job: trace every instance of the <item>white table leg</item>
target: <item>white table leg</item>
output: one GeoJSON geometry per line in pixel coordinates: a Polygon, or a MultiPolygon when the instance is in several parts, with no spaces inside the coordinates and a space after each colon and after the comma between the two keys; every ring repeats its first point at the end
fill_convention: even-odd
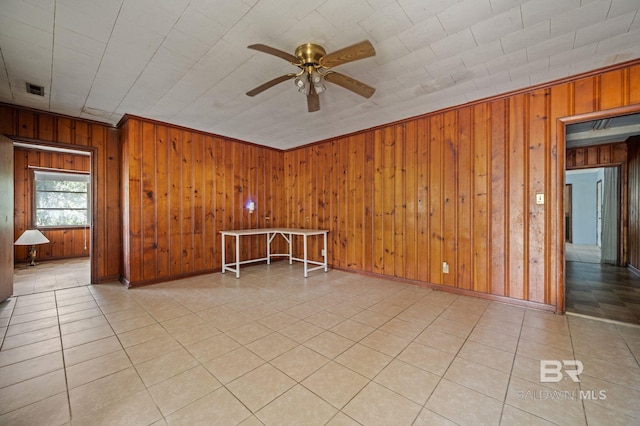
{"type": "Polygon", "coordinates": [[[327,232],[323,233],[323,251],[324,257],[323,255],[324,261],[324,271],[327,272],[328,270],[328,268],[327,263],[328,265],[327,258],[327,232]]]}
{"type": "Polygon", "coordinates": [[[266,242],[267,264],[270,265],[270,241],[271,243],[270,235],[268,232],[266,235],[266,242]]]}
{"type": "Polygon", "coordinates": [[[235,249],[236,253],[236,278],[240,278],[240,236],[236,234],[236,245],[235,249]]]}
{"type": "Polygon", "coordinates": [[[292,265],[292,234],[288,234],[289,236],[289,241],[288,239],[289,247],[289,264],[292,265]]]}
{"type": "Polygon", "coordinates": [[[226,271],[226,265],[225,246],[225,239],[226,235],[223,233],[222,235],[221,233],[222,248],[221,246],[222,265],[222,273],[224,274],[226,271]]]}
{"type": "Polygon", "coordinates": [[[306,279],[308,275],[307,268],[308,270],[307,257],[307,234],[303,235],[303,256],[304,272],[304,276],[306,279]]]}

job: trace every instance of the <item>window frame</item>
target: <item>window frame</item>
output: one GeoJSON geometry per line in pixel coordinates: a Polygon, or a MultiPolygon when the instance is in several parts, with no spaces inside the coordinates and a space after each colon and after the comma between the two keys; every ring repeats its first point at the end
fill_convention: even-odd
{"type": "Polygon", "coordinates": [[[30,183],[32,188],[31,205],[32,212],[31,216],[32,228],[39,229],[53,230],[58,229],[82,229],[91,227],[92,215],[92,202],[91,198],[92,186],[91,172],[73,170],[41,168],[33,167],[31,170],[30,183]],[[87,203],[85,208],[87,220],[85,224],[74,225],[70,224],[56,225],[38,225],[37,191],[36,173],[59,175],[80,175],[86,177],[86,185],[87,203]]]}

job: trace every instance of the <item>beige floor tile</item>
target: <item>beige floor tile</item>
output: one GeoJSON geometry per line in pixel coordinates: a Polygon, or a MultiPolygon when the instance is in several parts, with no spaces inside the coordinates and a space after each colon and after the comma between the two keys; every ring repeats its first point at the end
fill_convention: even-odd
{"type": "Polygon", "coordinates": [[[55,395],[0,416],[0,424],[4,425],[21,426],[28,426],[45,424],[44,421],[51,425],[58,425],[69,424],[70,420],[70,416],[68,399],[66,391],[55,395]]]}
{"type": "Polygon", "coordinates": [[[6,366],[12,364],[22,361],[34,358],[54,352],[63,350],[62,349],[60,338],[53,338],[47,340],[6,350],[0,351],[0,367],[6,366]]]}
{"type": "Polygon", "coordinates": [[[88,416],[92,412],[100,410],[118,401],[124,401],[146,388],[134,368],[127,369],[91,382],[73,389],[69,389],[69,396],[72,418],[88,416]]]}
{"type": "Polygon", "coordinates": [[[297,346],[298,346],[298,343],[278,333],[273,333],[246,345],[246,348],[252,351],[266,361],[269,361],[297,346]]]}
{"type": "Polygon", "coordinates": [[[270,363],[298,382],[302,381],[329,361],[329,359],[304,346],[298,346],[273,359],[270,363]]]}
{"type": "Polygon", "coordinates": [[[455,355],[450,353],[444,352],[415,342],[408,345],[406,349],[398,355],[398,359],[429,372],[437,375],[442,376],[453,360],[455,355]]]}
{"type": "Polygon", "coordinates": [[[206,323],[202,318],[193,313],[188,313],[187,315],[176,317],[172,319],[162,322],[162,326],[168,331],[172,333],[183,330],[193,328],[206,323]]]}
{"type": "Polygon", "coordinates": [[[304,380],[301,384],[340,410],[370,381],[367,378],[333,361],[326,364],[304,380]]]}
{"type": "Polygon", "coordinates": [[[509,405],[536,416],[557,424],[584,424],[585,420],[582,404],[579,398],[574,397],[575,387],[562,390],[558,390],[542,385],[539,380],[534,383],[526,381],[516,377],[512,377],[510,381],[505,402],[509,405]]]}
{"type": "Polygon", "coordinates": [[[357,321],[370,326],[374,328],[378,328],[391,319],[389,316],[369,310],[364,310],[358,314],[351,317],[352,320],[357,321]]]}
{"type": "Polygon", "coordinates": [[[274,367],[268,364],[264,364],[231,382],[226,386],[238,399],[254,413],[294,386],[296,382],[286,375],[274,367]]]}
{"type": "Polygon", "coordinates": [[[228,331],[225,333],[241,344],[245,345],[259,339],[272,333],[273,333],[273,330],[261,324],[255,322],[251,322],[234,329],[228,331]]]}
{"type": "Polygon", "coordinates": [[[241,345],[230,337],[225,334],[218,334],[187,346],[186,348],[199,362],[203,363],[240,347],[241,345]]]}
{"type": "Polygon", "coordinates": [[[282,334],[299,343],[303,343],[309,340],[323,332],[324,330],[321,328],[305,321],[300,321],[280,330],[280,334],[282,334]]]}
{"type": "Polygon", "coordinates": [[[518,343],[518,336],[513,336],[495,331],[491,328],[477,326],[469,336],[469,340],[473,341],[508,352],[515,353],[518,343]]]}
{"type": "Polygon", "coordinates": [[[57,325],[46,328],[41,328],[37,330],[25,332],[5,337],[2,346],[2,350],[6,350],[47,340],[59,337],[60,335],[58,326],[57,325]]]}
{"type": "Polygon", "coordinates": [[[478,424],[497,425],[500,419],[503,403],[467,388],[444,379],[438,385],[424,407],[458,424],[478,424]]]}
{"type": "Polygon", "coordinates": [[[354,342],[344,337],[329,331],[326,331],[305,342],[304,345],[313,350],[331,359],[332,359],[342,353],[350,347],[354,345],[354,342]]]}
{"type": "Polygon", "coordinates": [[[154,385],[189,369],[195,367],[198,363],[188,351],[182,347],[176,350],[136,365],[136,369],[138,373],[147,387],[154,385]]]}
{"type": "Polygon", "coordinates": [[[455,423],[424,407],[415,421],[412,426],[455,426],[455,423]]]}
{"type": "Polygon", "coordinates": [[[411,340],[405,337],[399,337],[393,334],[380,330],[376,330],[361,340],[360,344],[364,345],[393,357],[400,353],[409,344],[411,340]]]}
{"type": "Polygon", "coordinates": [[[122,350],[120,343],[116,336],[112,336],[98,340],[81,345],[75,346],[64,350],[64,362],[67,367],[89,360],[117,351],[122,350]]]}
{"type": "Polygon", "coordinates": [[[476,323],[470,322],[460,322],[455,320],[443,318],[439,317],[432,322],[429,326],[430,329],[441,332],[454,335],[466,339],[469,335],[473,329],[476,323]]]}
{"type": "Polygon", "coordinates": [[[0,388],[2,388],[52,372],[63,368],[62,351],[58,351],[5,366],[0,368],[0,388]]]}
{"type": "Polygon", "coordinates": [[[62,324],[60,326],[61,335],[65,335],[102,326],[110,325],[104,316],[95,316],[95,317],[73,322],[62,324]]]}
{"type": "Polygon", "coordinates": [[[36,303],[22,306],[18,306],[13,309],[13,316],[20,316],[26,314],[35,313],[48,310],[52,310],[56,308],[56,304],[55,299],[51,298],[47,298],[49,299],[44,300],[40,303],[36,303]]]}
{"type": "MultiPolygon", "coordinates": [[[[66,304],[58,304],[58,317],[65,317],[66,315],[82,311],[99,309],[95,301],[91,297],[90,300],[85,301],[80,303],[66,304]]],[[[102,314],[101,310],[99,314],[102,314]]],[[[95,316],[94,314],[90,316],[95,316]]]]}
{"type": "Polygon", "coordinates": [[[509,374],[457,357],[452,363],[443,378],[451,381],[491,397],[499,401],[504,401],[509,380],[509,374]]]}
{"type": "Polygon", "coordinates": [[[66,367],[67,383],[68,388],[71,389],[84,384],[128,368],[132,366],[131,362],[123,349],[116,351],[70,366],[66,367]]]}
{"type": "Polygon", "coordinates": [[[150,314],[144,313],[139,316],[119,321],[113,321],[109,323],[116,334],[120,334],[140,328],[152,325],[157,324],[157,322],[150,314]]]}
{"type": "Polygon", "coordinates": [[[162,419],[162,416],[152,399],[145,389],[132,395],[124,401],[118,401],[100,408],[87,414],[79,416],[73,416],[72,421],[73,425],[123,425],[127,424],[132,425],[146,425],[151,424],[162,419]]]}
{"type": "Polygon", "coordinates": [[[374,382],[371,382],[357,395],[351,400],[343,410],[348,415],[363,424],[372,425],[411,425],[418,415],[422,407],[374,382]]]}
{"type": "Polygon", "coordinates": [[[176,331],[170,334],[183,346],[187,346],[198,342],[219,334],[221,334],[221,331],[211,325],[211,324],[205,323],[193,327],[176,331]]]}
{"type": "Polygon", "coordinates": [[[468,340],[463,346],[458,354],[458,356],[465,359],[500,371],[506,373],[510,373],[515,355],[512,353],[503,351],[499,349],[468,340]]]}
{"type": "MultiPolygon", "coordinates": [[[[555,424],[542,418],[527,412],[511,406],[505,403],[501,419],[501,424],[506,425],[520,425],[543,426],[551,426],[555,424]]],[[[602,423],[606,425],[610,423],[602,423]]]]}
{"type": "Polygon", "coordinates": [[[392,359],[392,357],[358,343],[353,346],[334,359],[336,361],[345,366],[370,379],[376,376],[392,359]]]}
{"type": "Polygon", "coordinates": [[[304,319],[308,322],[326,330],[327,330],[345,320],[346,318],[332,313],[327,311],[320,311],[304,319]]]}
{"type": "Polygon", "coordinates": [[[338,412],[330,421],[325,424],[328,426],[359,426],[362,425],[342,412],[338,412]]]}
{"type": "Polygon", "coordinates": [[[241,403],[225,388],[219,388],[219,389],[183,408],[175,412],[166,418],[168,425],[216,425],[225,426],[238,424],[247,419],[251,416],[251,412],[241,403]]]}
{"type": "Polygon", "coordinates": [[[118,335],[119,338],[123,347],[127,348],[136,345],[163,337],[165,337],[169,335],[167,331],[159,324],[153,325],[130,331],[118,335]]]}
{"type": "Polygon", "coordinates": [[[58,316],[60,324],[70,323],[71,322],[84,320],[90,318],[97,316],[102,316],[103,314],[99,307],[95,307],[95,308],[77,311],[64,314],[58,316]]]}
{"type": "Polygon", "coordinates": [[[230,382],[263,364],[264,360],[245,348],[241,347],[239,348],[213,359],[203,364],[221,383],[225,384],[230,382]]]}
{"type": "Polygon", "coordinates": [[[592,425],[623,426],[638,424],[640,417],[631,417],[620,412],[603,406],[590,401],[584,401],[584,405],[587,424],[592,425]]]}
{"type": "Polygon", "coordinates": [[[33,312],[22,314],[14,314],[11,318],[9,325],[21,324],[27,322],[38,320],[51,317],[57,317],[57,310],[54,306],[54,308],[41,311],[33,312]]]}
{"type": "Polygon", "coordinates": [[[588,376],[609,382],[621,386],[627,387],[640,392],[640,366],[631,366],[627,364],[620,364],[616,362],[611,362],[613,358],[609,360],[605,360],[582,356],[578,359],[584,364],[584,370],[582,374],[588,376]]]}
{"type": "MultiPolygon", "coordinates": [[[[6,326],[6,324],[2,327],[6,327],[6,333],[5,337],[13,336],[19,334],[33,331],[45,328],[53,327],[58,325],[57,317],[49,317],[42,319],[19,324],[6,326]]],[[[6,316],[8,317],[4,318],[8,322],[11,316],[6,316]]]]}
{"type": "Polygon", "coordinates": [[[609,409],[640,421],[640,391],[606,381],[586,375],[581,375],[581,381],[580,386],[582,391],[592,395],[583,397],[589,399],[595,405],[609,409]]]}
{"type": "Polygon", "coordinates": [[[8,386],[0,389],[0,414],[5,414],[55,395],[65,391],[66,389],[64,370],[60,369],[55,371],[8,386]]]}
{"type": "Polygon", "coordinates": [[[278,331],[282,329],[299,321],[296,317],[283,312],[279,312],[277,313],[257,320],[257,322],[271,329],[271,330],[278,331]]]}
{"type": "Polygon", "coordinates": [[[127,321],[144,315],[148,315],[148,312],[141,306],[136,303],[135,305],[128,306],[124,309],[111,312],[105,312],[104,315],[109,322],[110,323],[117,323],[127,321]]]}
{"type": "Polygon", "coordinates": [[[429,328],[427,328],[415,338],[415,342],[446,352],[456,354],[460,349],[466,340],[461,337],[445,333],[429,328]]]}
{"type": "Polygon", "coordinates": [[[262,409],[257,414],[258,418],[267,426],[271,425],[284,426],[289,425],[293,426],[302,425],[323,425],[336,414],[337,410],[302,386],[297,385],[279,397],[262,409]]]}
{"type": "Polygon", "coordinates": [[[110,325],[103,325],[96,327],[87,329],[67,334],[63,334],[61,338],[62,344],[65,349],[106,338],[115,335],[110,325]]]}
{"type": "Polygon", "coordinates": [[[203,367],[199,365],[193,368],[152,386],[147,389],[165,417],[219,388],[222,385],[203,367]]]}
{"type": "Polygon", "coordinates": [[[371,333],[376,329],[363,323],[348,319],[344,321],[331,328],[331,331],[337,334],[347,338],[355,342],[359,341],[371,333]]]}
{"type": "Polygon", "coordinates": [[[375,377],[374,381],[418,404],[423,406],[440,380],[438,376],[396,359],[392,361],[375,377]]]}

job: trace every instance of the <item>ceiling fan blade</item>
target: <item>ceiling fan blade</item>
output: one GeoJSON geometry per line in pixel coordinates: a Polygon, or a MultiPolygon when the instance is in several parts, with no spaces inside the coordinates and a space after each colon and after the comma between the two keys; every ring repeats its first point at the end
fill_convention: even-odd
{"type": "Polygon", "coordinates": [[[311,84],[309,93],[307,96],[308,112],[314,112],[319,110],[320,109],[320,105],[319,96],[315,90],[313,84],[311,84]]]}
{"type": "Polygon", "coordinates": [[[252,97],[278,84],[290,79],[294,78],[297,74],[286,74],[273,79],[251,90],[246,93],[247,95],[252,97]]]}
{"type": "Polygon", "coordinates": [[[278,49],[262,44],[255,44],[248,46],[248,48],[276,56],[296,65],[300,64],[300,60],[293,55],[278,49]]]}
{"type": "Polygon", "coordinates": [[[332,71],[325,73],[324,78],[325,80],[338,85],[355,93],[366,98],[370,98],[375,92],[375,88],[372,87],[358,80],[352,78],[343,74],[332,71]]]}
{"type": "Polygon", "coordinates": [[[360,42],[323,56],[319,61],[320,65],[325,68],[331,68],[346,63],[365,58],[373,56],[376,54],[374,47],[368,40],[365,40],[360,42]]]}

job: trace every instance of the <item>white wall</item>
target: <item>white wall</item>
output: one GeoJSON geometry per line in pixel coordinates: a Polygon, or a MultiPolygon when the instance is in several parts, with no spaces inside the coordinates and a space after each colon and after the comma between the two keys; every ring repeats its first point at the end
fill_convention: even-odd
{"type": "Polygon", "coordinates": [[[584,170],[575,170],[566,172],[566,184],[572,184],[572,218],[573,244],[581,244],[596,245],[596,182],[603,179],[603,169],[586,169],[584,170]]]}

